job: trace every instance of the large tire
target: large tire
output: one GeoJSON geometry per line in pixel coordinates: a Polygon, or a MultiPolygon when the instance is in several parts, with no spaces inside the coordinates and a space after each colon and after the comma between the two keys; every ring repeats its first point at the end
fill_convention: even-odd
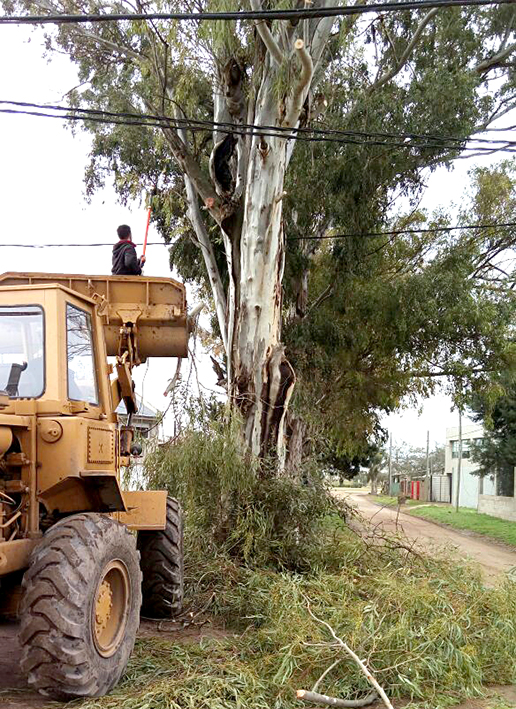
{"type": "Polygon", "coordinates": [[[145,531],[139,532],[137,544],[141,557],[141,567],[143,575],[142,591],[143,599],[142,611],[143,615],[154,618],[170,618],[179,614],[182,610],[184,590],[183,553],[183,526],[181,506],[176,499],[169,497],[167,501],[167,517],[165,530],[155,532],[145,531]]]}
{"type": "Polygon", "coordinates": [[[125,526],[102,514],[76,514],[51,527],[35,550],[23,581],[20,640],[22,647],[21,669],[27,673],[29,684],[45,695],[64,700],[80,697],[98,697],[108,692],[116,685],[124,671],[134,646],[139,620],[141,601],[141,575],[134,537],[125,526]]]}

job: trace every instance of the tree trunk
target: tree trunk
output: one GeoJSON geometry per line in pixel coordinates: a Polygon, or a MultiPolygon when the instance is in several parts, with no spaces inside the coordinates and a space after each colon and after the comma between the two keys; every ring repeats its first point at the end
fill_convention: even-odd
{"type": "Polygon", "coordinates": [[[306,440],[307,428],[307,424],[300,417],[289,415],[287,419],[288,451],[285,470],[288,475],[294,478],[298,477],[304,460],[310,447],[306,440]]]}
{"type": "MultiPolygon", "coordinates": [[[[199,213],[198,205],[190,206],[190,215],[208,270],[220,323],[224,310],[226,315],[221,327],[226,339],[228,393],[231,405],[239,410],[244,422],[243,433],[248,450],[258,457],[275,456],[280,470],[286,466],[285,417],[295,383],[295,375],[281,342],[282,292],[285,252],[282,218],[285,173],[292,153],[293,141],[274,135],[267,128],[264,135],[225,134],[215,129],[210,164],[210,175],[214,190],[212,195],[195,187],[206,208],[220,226],[225,248],[229,282],[225,302],[217,284],[213,255],[207,243],[207,232],[195,218],[199,213]]],[[[259,89],[249,91],[246,105],[244,86],[246,75],[235,56],[219,57],[213,92],[214,118],[217,123],[251,123],[258,126],[295,127],[308,95],[314,67],[305,42],[310,35],[308,22],[301,29],[304,39],[294,40],[294,27],[284,24],[275,37],[264,23],[256,23],[257,35],[254,84],[259,89]],[[278,71],[285,62],[291,62],[295,70],[294,86],[279,98],[276,90],[278,71]]],[[[325,29],[313,34],[316,57],[319,58],[331,27],[331,23],[323,23],[325,29]]],[[[190,204],[195,197],[190,189],[190,204]]]]}
{"type": "MultiPolygon", "coordinates": [[[[235,307],[235,324],[231,355],[232,363],[231,394],[244,419],[244,434],[249,450],[254,454],[262,457],[275,450],[282,464],[285,456],[284,435],[285,415],[295,382],[294,372],[286,358],[281,340],[282,281],[284,265],[284,237],[282,229],[282,204],[286,159],[286,143],[283,139],[254,136],[251,145],[247,177],[246,198],[240,244],[240,270],[239,297],[235,307]]],[[[264,106],[257,105],[256,123],[264,125],[269,124],[276,111],[265,103],[270,100],[270,92],[264,91],[264,106]]]]}

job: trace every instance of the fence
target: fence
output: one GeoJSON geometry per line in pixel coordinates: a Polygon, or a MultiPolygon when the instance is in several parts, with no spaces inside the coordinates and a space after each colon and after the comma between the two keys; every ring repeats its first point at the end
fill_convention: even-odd
{"type": "Polygon", "coordinates": [[[401,480],[399,486],[399,494],[411,499],[425,501],[451,503],[451,475],[432,475],[430,478],[430,499],[428,499],[426,477],[412,479],[406,478],[401,480]]]}

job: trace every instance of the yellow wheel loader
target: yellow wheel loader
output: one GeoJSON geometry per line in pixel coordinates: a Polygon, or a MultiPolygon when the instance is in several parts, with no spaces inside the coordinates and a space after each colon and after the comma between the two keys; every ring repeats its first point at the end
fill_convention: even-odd
{"type": "Polygon", "coordinates": [[[46,695],[59,699],[102,696],[116,685],[124,671],[134,645],[142,604],[147,615],[169,618],[181,611],[183,592],[182,521],[180,504],[162,491],[131,492],[120,489],[120,468],[129,464],[133,445],[132,415],[138,411],[131,370],[149,357],[186,357],[188,336],[185,287],[171,279],[118,276],[103,277],[65,274],[7,273],[0,275],[0,614],[19,615],[22,664],[30,685],[46,695]],[[115,410],[123,399],[127,410],[127,425],[119,426],[115,410]]]}

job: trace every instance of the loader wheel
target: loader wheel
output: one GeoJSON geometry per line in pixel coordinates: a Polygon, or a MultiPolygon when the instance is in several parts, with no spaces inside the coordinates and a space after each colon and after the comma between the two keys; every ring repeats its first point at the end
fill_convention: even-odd
{"type": "Polygon", "coordinates": [[[146,531],[139,532],[137,544],[141,557],[141,567],[143,575],[142,591],[143,599],[142,614],[154,618],[169,618],[178,615],[182,609],[184,589],[183,566],[183,527],[181,506],[176,499],[169,497],[167,501],[166,522],[165,530],[156,532],[146,531]]]}
{"type": "Polygon", "coordinates": [[[21,669],[28,674],[28,682],[42,694],[63,700],[79,697],[98,697],[108,692],[116,685],[124,671],[133,648],[139,624],[141,571],[134,538],[125,526],[103,515],[89,513],[74,515],[55,525],[47,532],[33,554],[23,581],[20,639],[22,647],[21,669]]]}

